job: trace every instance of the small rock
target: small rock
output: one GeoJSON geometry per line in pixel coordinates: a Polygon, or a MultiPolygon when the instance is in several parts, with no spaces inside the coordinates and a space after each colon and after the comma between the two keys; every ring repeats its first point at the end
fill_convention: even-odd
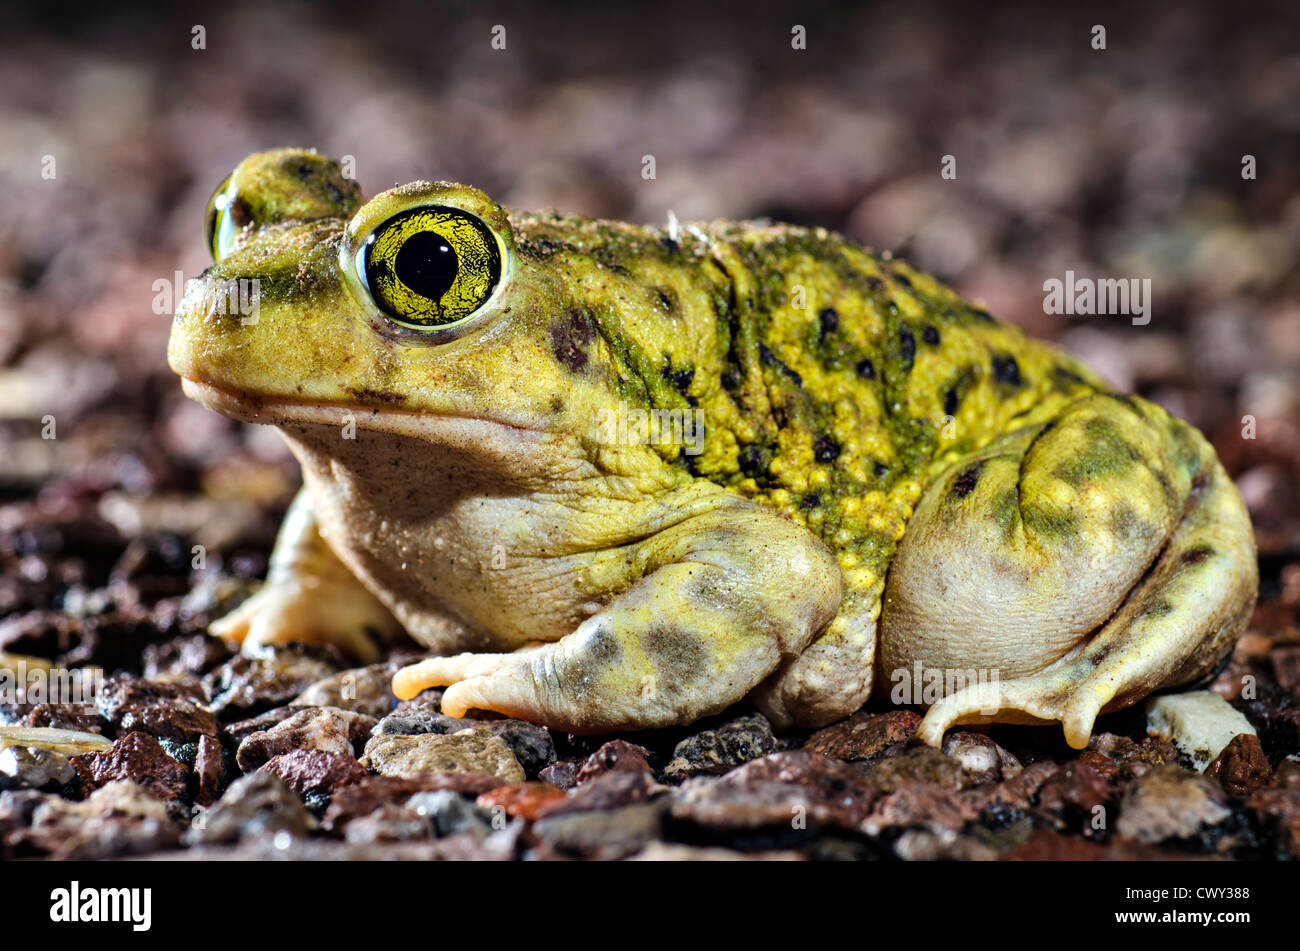
{"type": "Polygon", "coordinates": [[[1153,766],[1178,765],[1182,755],[1171,741],[1164,738],[1149,736],[1137,741],[1117,734],[1101,733],[1094,734],[1089,743],[1088,750],[1102,754],[1117,764],[1125,777],[1132,778],[1153,766]]]}
{"type": "Polygon", "coordinates": [[[671,759],[664,771],[665,778],[679,780],[695,775],[720,775],[735,767],[776,751],[780,746],[766,717],[756,713],[738,718],[715,728],[702,731],[684,739],[675,746],[671,759]]]}
{"type": "Polygon", "coordinates": [[[1233,795],[1244,796],[1267,783],[1273,774],[1258,736],[1247,732],[1235,736],[1204,772],[1207,777],[1218,779],[1226,791],[1233,795]]]}
{"type": "Polygon", "coordinates": [[[653,773],[649,761],[651,752],[644,747],[621,740],[613,740],[602,745],[585,760],[575,777],[578,785],[614,771],[633,771],[653,773]]]}
{"type": "Polygon", "coordinates": [[[968,836],[963,836],[952,830],[926,830],[912,829],[904,832],[895,843],[894,849],[898,857],[906,861],[992,861],[998,858],[997,852],[988,845],[968,836]]]}
{"type": "Polygon", "coordinates": [[[224,737],[234,749],[248,737],[254,733],[268,730],[297,713],[301,709],[287,706],[280,706],[246,719],[235,721],[225,726],[224,737]]]}
{"type": "Polygon", "coordinates": [[[575,788],[577,784],[577,776],[582,764],[579,760],[561,760],[554,763],[540,771],[538,777],[542,781],[548,783],[566,791],[575,788]]]}
{"type": "Polygon", "coordinates": [[[532,831],[539,841],[541,857],[566,857],[608,861],[621,859],[636,853],[660,837],[667,806],[661,802],[648,802],[605,811],[590,811],[547,816],[534,823],[532,831]]]}
{"type": "Polygon", "coordinates": [[[590,780],[580,785],[563,799],[542,807],[539,815],[548,816],[576,812],[608,810],[644,802],[666,791],[666,787],[659,785],[648,771],[625,770],[615,770],[590,780]]]}
{"type": "Polygon", "coordinates": [[[233,842],[252,837],[272,837],[281,832],[294,836],[305,836],[316,824],[294,792],[278,778],[268,773],[259,772],[242,777],[234,782],[212,809],[198,812],[190,831],[185,836],[187,843],[210,843],[233,842]]]}
{"type": "Polygon", "coordinates": [[[925,745],[875,762],[866,768],[866,778],[880,793],[891,792],[910,784],[931,785],[955,791],[967,787],[970,782],[961,764],[937,750],[925,745]]]}
{"type": "Polygon", "coordinates": [[[1268,787],[1259,789],[1250,794],[1245,803],[1246,808],[1254,813],[1264,828],[1269,830],[1276,836],[1278,857],[1300,858],[1300,759],[1293,757],[1280,763],[1268,787]]]}
{"type": "Polygon", "coordinates": [[[373,734],[410,735],[457,732],[464,727],[464,719],[443,715],[435,704],[420,699],[399,703],[395,709],[380,720],[374,729],[373,734]]]}
{"type": "Polygon", "coordinates": [[[810,804],[807,791],[795,784],[763,781],[740,784],[727,782],[725,777],[719,778],[699,776],[687,780],[673,792],[670,804],[672,819],[710,830],[740,830],[751,831],[759,829],[786,830],[802,834],[791,839],[806,837],[808,827],[817,825],[818,816],[810,804]]]}
{"type": "Polygon", "coordinates": [[[203,682],[211,698],[210,709],[222,718],[247,717],[288,703],[311,685],[327,678],[337,670],[338,665],[326,659],[327,652],[301,645],[289,645],[283,647],[267,648],[265,653],[257,656],[238,655],[206,675],[203,682]]]}
{"type": "Polygon", "coordinates": [[[1236,735],[1257,733],[1245,716],[1216,694],[1206,691],[1196,691],[1188,693],[1165,695],[1153,698],[1146,703],[1148,733],[1172,740],[1179,749],[1191,758],[1196,769],[1203,772],[1236,735]]]}
{"type": "Polygon", "coordinates": [[[74,802],[51,796],[33,812],[31,829],[27,833],[28,841],[56,860],[92,860],[157,851],[174,847],[180,839],[180,833],[167,808],[154,796],[129,779],[108,783],[96,790],[84,802],[74,802]]]}
{"type": "Polygon", "coordinates": [[[219,795],[226,775],[226,768],[223,748],[216,738],[207,735],[199,737],[193,769],[197,777],[197,787],[194,800],[197,805],[208,807],[215,802],[219,795]]]}
{"type": "MultiPolygon", "coordinates": [[[[1099,814],[1098,809],[1110,810],[1116,798],[1116,787],[1107,779],[1105,774],[1080,758],[1068,763],[1054,773],[1039,789],[1036,813],[1058,828],[1074,827],[1077,831],[1090,829],[1092,820],[1099,814]]],[[[1119,772],[1112,764],[1112,774],[1119,772]]]]}
{"type": "Polygon", "coordinates": [[[494,721],[482,721],[478,728],[485,729],[497,735],[508,745],[528,777],[533,778],[556,759],[555,747],[549,730],[539,725],[516,719],[503,719],[494,721]]]}
{"type": "Polygon", "coordinates": [[[22,720],[22,724],[30,727],[51,728],[81,733],[102,734],[104,724],[98,712],[92,704],[46,704],[33,705],[22,720]]]}
{"type": "Polygon", "coordinates": [[[397,702],[391,690],[391,679],[398,666],[389,662],[342,671],[311,685],[292,701],[293,706],[329,706],[353,711],[378,718],[386,717],[397,702]]]}
{"type": "Polygon", "coordinates": [[[349,822],[344,829],[344,839],[351,844],[366,844],[382,842],[399,842],[429,839],[434,835],[429,819],[402,805],[394,803],[384,803],[368,814],[349,822]]]}
{"type": "Polygon", "coordinates": [[[301,798],[309,801],[318,800],[332,796],[337,788],[359,782],[369,774],[350,753],[334,752],[317,749],[295,749],[288,752],[277,754],[260,767],[259,771],[278,777],[301,798]]]}
{"type": "Polygon", "coordinates": [[[373,735],[453,734],[469,729],[491,732],[501,737],[511,749],[527,776],[536,777],[546,766],[555,761],[555,747],[549,731],[544,727],[517,719],[481,720],[451,717],[439,712],[428,704],[410,704],[383,718],[375,727],[373,735]]]}
{"type": "Polygon", "coordinates": [[[481,794],[476,801],[479,807],[490,812],[499,808],[512,817],[518,817],[530,821],[535,820],[546,806],[566,798],[564,790],[545,782],[527,782],[520,784],[506,786],[481,794]]]}
{"type": "Polygon", "coordinates": [[[804,743],[804,747],[834,759],[849,761],[871,760],[891,755],[906,746],[913,738],[922,718],[913,710],[893,710],[882,713],[860,711],[847,719],[831,725],[815,733],[804,743]]]}
{"type": "Polygon", "coordinates": [[[230,660],[235,655],[226,642],[203,633],[197,633],[146,646],[142,656],[143,673],[146,678],[156,681],[184,680],[205,675],[217,666],[230,660]]]}
{"type": "Polygon", "coordinates": [[[907,784],[882,796],[874,803],[862,827],[870,835],[877,836],[891,827],[923,827],[932,832],[950,833],[958,831],[980,816],[979,803],[947,789],[925,784],[907,784]]]}
{"type": "Polygon", "coordinates": [[[527,776],[505,741],[495,734],[481,730],[467,730],[456,734],[422,734],[413,736],[389,734],[372,737],[366,745],[361,764],[381,775],[409,777],[442,772],[485,772],[499,777],[509,783],[523,782],[527,776]]]}
{"type": "Polygon", "coordinates": [[[159,738],[194,743],[201,736],[215,736],[221,728],[217,717],[205,707],[206,697],[197,685],[189,686],[141,679],[128,675],[109,678],[95,700],[101,716],[110,723],[116,733],[143,732],[159,738]]]}
{"type": "Polygon", "coordinates": [[[1022,768],[1018,760],[986,735],[965,731],[951,731],[943,738],[942,749],[943,753],[958,762],[965,772],[970,784],[975,785],[997,782],[1015,775],[1022,768]]]}
{"type": "MultiPolygon", "coordinates": [[[[435,790],[413,794],[406,802],[406,807],[432,823],[436,836],[443,837],[466,833],[482,837],[492,832],[492,823],[483,815],[483,811],[456,792],[449,790],[435,790]]],[[[489,792],[481,794],[480,798],[490,796],[489,792]]]]}
{"type": "Polygon", "coordinates": [[[861,769],[812,751],[804,749],[778,752],[750,762],[723,777],[724,784],[742,786],[751,783],[775,782],[791,784],[799,787],[806,803],[817,814],[818,820],[852,826],[862,821],[867,814],[875,798],[875,790],[865,779],[861,769]]]}
{"type": "Polygon", "coordinates": [[[0,789],[61,787],[71,781],[77,774],[68,759],[62,755],[47,749],[11,746],[0,750],[0,789]]]}
{"type": "Polygon", "coordinates": [[[109,751],[74,756],[70,761],[76,772],[84,790],[90,791],[119,780],[132,780],[147,792],[164,801],[180,801],[188,795],[189,770],[168,755],[155,737],[145,733],[133,732],[117,740],[109,751]]]}
{"type": "Polygon", "coordinates": [[[1272,648],[1269,653],[1269,659],[1278,683],[1296,696],[1300,698],[1300,645],[1286,645],[1272,648]]]}
{"type": "Polygon", "coordinates": [[[267,730],[251,734],[239,744],[236,759],[240,769],[246,773],[254,771],[274,756],[295,750],[310,749],[353,756],[357,746],[363,742],[375,724],[375,718],[363,714],[332,707],[304,708],[267,730]]]}
{"type": "Polygon", "coordinates": [[[505,784],[498,777],[483,773],[435,773],[416,777],[368,776],[358,783],[339,788],[334,794],[322,820],[322,827],[327,830],[338,830],[355,819],[368,814],[385,803],[408,799],[421,792],[445,791],[457,794],[477,795],[505,784]]]}
{"type": "Polygon", "coordinates": [[[1116,829],[1120,836],[1152,844],[1171,839],[1188,839],[1227,819],[1232,814],[1223,798],[1223,792],[1217,783],[1191,771],[1174,766],[1155,767],[1136,779],[1122,799],[1116,829]]]}

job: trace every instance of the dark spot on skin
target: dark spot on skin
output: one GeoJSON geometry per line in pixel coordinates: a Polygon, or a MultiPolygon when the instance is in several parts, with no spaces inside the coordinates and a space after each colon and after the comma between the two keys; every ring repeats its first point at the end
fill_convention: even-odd
{"type": "Polygon", "coordinates": [[[874,463],[873,468],[874,475],[878,477],[882,477],[890,471],[890,467],[884,463],[878,461],[874,463]]]}
{"type": "Polygon", "coordinates": [[[694,368],[690,367],[681,368],[674,370],[669,366],[664,369],[665,378],[669,379],[680,393],[685,394],[690,387],[693,381],[695,373],[694,368]]]}
{"type": "Polygon", "coordinates": [[[884,281],[877,277],[871,277],[866,280],[866,283],[871,292],[877,295],[882,294],[886,288],[884,281]]]}
{"type": "Polygon", "coordinates": [[[961,473],[954,482],[952,488],[952,496],[956,498],[964,498],[976,487],[984,462],[980,461],[970,466],[961,473]]]}
{"type": "Polygon", "coordinates": [[[901,327],[898,333],[901,359],[904,365],[905,370],[910,370],[914,361],[916,349],[916,341],[913,333],[908,327],[901,327]]]}
{"type": "Polygon", "coordinates": [[[770,464],[770,452],[760,445],[752,444],[743,447],[738,454],[738,461],[741,472],[747,476],[755,478],[765,474],[770,464]]]}
{"type": "Polygon", "coordinates": [[[1078,373],[1065,367],[1057,366],[1052,371],[1053,379],[1057,389],[1060,390],[1072,389],[1078,386],[1085,385],[1085,381],[1078,373]]]}
{"type": "Polygon", "coordinates": [[[1021,519],[1027,531],[1043,539],[1061,542],[1073,541],[1077,536],[1079,517],[1076,513],[1057,505],[1030,502],[1020,505],[1021,519]]]}
{"type": "Polygon", "coordinates": [[[560,396],[556,395],[551,398],[549,406],[552,413],[558,414],[562,412],[564,408],[564,401],[560,396]]]}
{"type": "Polygon", "coordinates": [[[972,313],[975,317],[977,319],[983,322],[991,323],[995,322],[994,318],[990,315],[986,309],[982,308],[973,308],[972,313]]]}
{"type": "Polygon", "coordinates": [[[596,667],[613,665],[621,658],[622,652],[618,639],[603,626],[595,630],[586,640],[581,649],[581,658],[585,662],[584,666],[596,667]]]}
{"type": "Polygon", "coordinates": [[[1180,563],[1186,565],[1193,565],[1198,564],[1213,556],[1215,553],[1213,548],[1209,546],[1199,546],[1186,552],[1181,556],[1180,563]]]}
{"type": "Polygon", "coordinates": [[[803,508],[808,509],[817,508],[821,503],[821,494],[814,492],[810,492],[803,496],[800,503],[803,508]]]}
{"type": "Polygon", "coordinates": [[[397,404],[405,402],[407,397],[400,393],[367,388],[365,389],[348,389],[360,401],[376,401],[391,404],[397,404]]]}
{"type": "Polygon", "coordinates": [[[305,182],[310,181],[315,171],[315,167],[310,163],[302,162],[297,164],[294,170],[299,179],[305,182]]]}
{"type": "Polygon", "coordinates": [[[672,238],[667,236],[665,236],[660,239],[661,246],[667,251],[674,254],[680,251],[680,246],[678,242],[672,238]]]}
{"type": "Polygon", "coordinates": [[[1119,430],[1108,420],[1097,418],[1088,421],[1083,429],[1088,438],[1084,448],[1053,469],[1053,475],[1072,486],[1078,487],[1087,482],[1098,482],[1107,477],[1123,474],[1142,461],[1142,455],[1139,449],[1123,437],[1119,430]]]}
{"type": "Polygon", "coordinates": [[[862,359],[857,363],[856,368],[857,376],[861,379],[874,379],[876,375],[874,364],[870,359],[862,359]]]}
{"type": "Polygon", "coordinates": [[[1132,396],[1127,394],[1110,394],[1113,401],[1117,402],[1124,406],[1141,417],[1142,415],[1140,408],[1132,396]]]}
{"type": "Polygon", "coordinates": [[[840,455],[841,449],[840,445],[829,436],[823,435],[817,438],[814,443],[814,458],[819,463],[828,463],[833,461],[840,455]]]}
{"type": "Polygon", "coordinates": [[[671,289],[660,288],[656,290],[660,307],[669,314],[676,312],[676,299],[675,295],[671,289]]]}
{"type": "Polygon", "coordinates": [[[1159,599],[1145,606],[1142,610],[1140,616],[1149,617],[1163,617],[1172,613],[1174,609],[1172,603],[1165,599],[1159,599]]]}
{"type": "Polygon", "coordinates": [[[839,313],[833,308],[828,307],[823,309],[819,312],[820,330],[820,337],[823,341],[826,336],[833,333],[838,330],[839,324],[839,313]]]}
{"type": "Polygon", "coordinates": [[[900,273],[896,273],[892,276],[894,280],[905,287],[911,289],[913,285],[910,279],[904,274],[900,273]]]}
{"type": "Polygon", "coordinates": [[[724,388],[733,392],[739,389],[742,385],[743,379],[740,369],[733,364],[728,366],[723,372],[721,378],[724,388]]]}
{"type": "Polygon", "coordinates": [[[550,328],[550,335],[553,352],[560,363],[573,373],[580,373],[586,368],[588,361],[587,348],[594,339],[595,331],[591,318],[584,312],[575,310],[553,322],[550,328]]]}
{"type": "Polygon", "coordinates": [[[760,359],[763,364],[776,369],[788,378],[797,386],[803,386],[802,377],[777,357],[764,343],[760,342],[758,346],[760,359]]]}
{"type": "Polygon", "coordinates": [[[927,325],[923,331],[923,339],[926,344],[931,345],[938,345],[940,342],[940,336],[938,330],[932,325],[927,325]]]}
{"type": "Polygon", "coordinates": [[[946,392],[944,400],[944,414],[948,416],[955,416],[959,406],[960,396],[957,387],[954,386],[946,392]]]}
{"type": "Polygon", "coordinates": [[[645,631],[642,636],[642,645],[657,671],[661,683],[670,686],[689,684],[697,680],[706,673],[709,655],[706,645],[702,639],[679,628],[655,626],[645,631]]]}
{"type": "Polygon", "coordinates": [[[1022,383],[1019,365],[1015,357],[1010,355],[994,355],[992,359],[992,370],[995,381],[1002,384],[1020,386],[1022,383]]]}

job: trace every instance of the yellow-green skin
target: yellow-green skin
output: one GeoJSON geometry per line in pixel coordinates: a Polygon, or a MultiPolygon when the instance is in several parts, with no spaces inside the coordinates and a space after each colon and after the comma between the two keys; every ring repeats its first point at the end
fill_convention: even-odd
{"type": "Polygon", "coordinates": [[[374,636],[403,628],[439,655],[398,673],[399,696],[444,684],[443,710],[491,709],[580,733],[687,723],[748,696],[779,724],[821,725],[854,712],[875,689],[930,706],[920,736],[935,744],[953,722],[1060,720],[1072,745],[1085,745],[1097,714],[1212,672],[1247,619],[1258,587],[1252,533],[1239,497],[1202,435],[1147,401],[1113,394],[1081,364],[997,321],[924,274],[819,229],[727,222],[659,229],[555,215],[509,214],[474,188],[417,182],[362,203],[356,186],[316,153],[285,149],[249,157],[235,170],[224,254],[185,295],[168,352],[190,395],[233,417],[278,425],[304,468],[304,489],[285,524],[265,588],[213,631],[251,644],[308,639],[337,641],[369,660],[374,636]],[[501,289],[464,332],[431,336],[398,328],[375,307],[350,261],[357,242],[390,216],[420,204],[452,205],[478,216],[501,240],[507,270],[501,289]],[[706,427],[700,449],[612,436],[607,423],[637,410],[696,412],[706,427]],[[261,303],[254,318],[224,312],[232,281],[257,279],[261,303]],[[946,687],[924,696],[923,680],[937,670],[946,687]]]}

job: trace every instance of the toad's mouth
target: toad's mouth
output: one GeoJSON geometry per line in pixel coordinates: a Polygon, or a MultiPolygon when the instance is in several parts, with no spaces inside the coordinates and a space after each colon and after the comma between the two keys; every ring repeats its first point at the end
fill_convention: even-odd
{"type": "Polygon", "coordinates": [[[319,426],[341,428],[351,426],[357,429],[410,437],[431,443],[479,447],[512,445],[517,449],[521,442],[535,443],[548,437],[547,432],[539,426],[474,417],[373,407],[350,404],[268,397],[243,391],[232,390],[184,377],[181,388],[187,397],[225,416],[244,422],[277,426],[319,426]]]}

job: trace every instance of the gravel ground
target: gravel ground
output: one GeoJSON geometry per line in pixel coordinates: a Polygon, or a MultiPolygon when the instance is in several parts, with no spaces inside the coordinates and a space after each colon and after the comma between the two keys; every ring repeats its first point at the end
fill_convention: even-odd
{"type": "Polygon", "coordinates": [[[361,13],[351,4],[269,11],[235,3],[206,14],[87,13],[43,22],[0,13],[0,591],[0,668],[26,663],[104,672],[103,690],[90,704],[3,703],[0,726],[65,729],[104,737],[57,750],[19,743],[0,751],[0,857],[777,858],[1300,858],[1300,112],[1295,10],[1283,4],[1160,12],[1139,4],[1104,13],[1012,6],[978,18],[929,5],[804,13],[809,49],[790,50],[791,18],[748,8],[706,12],[670,1],[646,16],[605,10],[554,17],[531,6],[441,15],[414,3],[361,13]],[[233,424],[185,400],[164,361],[171,305],[154,284],[203,269],[202,210],[211,189],[248,151],[292,143],[352,157],[366,193],[421,176],[471,181],[505,203],[646,221],[762,215],[828,226],[907,259],[1204,429],[1243,491],[1258,530],[1261,602],[1230,663],[1208,687],[1212,721],[1250,724],[1201,773],[1195,747],[1150,735],[1142,708],[1103,717],[1088,751],[1070,751],[1056,729],[1004,728],[950,734],[941,753],[913,741],[918,714],[880,704],[817,733],[779,734],[747,708],[681,730],[581,740],[513,720],[457,720],[439,713],[437,690],[399,705],[386,679],[403,655],[354,671],[339,654],[296,646],[246,659],[204,635],[205,627],[255,588],[298,473],[272,431],[233,424]],[[1065,272],[1152,278],[1155,305],[1149,325],[1043,314],[1042,282],[1065,272]],[[1107,24],[1107,50],[1091,50],[1089,29],[1107,24]],[[957,180],[939,177],[942,156],[956,157],[957,180]],[[489,46],[496,23],[507,27],[506,51],[489,46]],[[193,23],[205,26],[206,50],[191,48],[193,23]],[[656,180],[640,177],[645,154],[656,156],[656,180]],[[1242,155],[1256,157],[1257,177],[1242,179],[1242,155]]]}

